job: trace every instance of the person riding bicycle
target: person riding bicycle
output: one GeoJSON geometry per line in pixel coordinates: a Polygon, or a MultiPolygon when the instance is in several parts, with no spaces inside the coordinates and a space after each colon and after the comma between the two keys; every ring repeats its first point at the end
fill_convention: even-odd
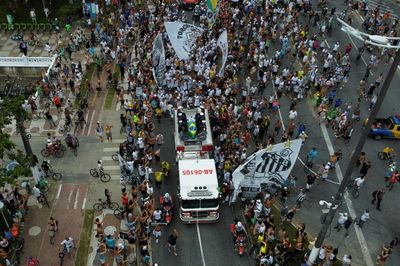
{"type": "Polygon", "coordinates": [[[389,146],[388,146],[384,148],[383,151],[383,157],[386,158],[391,158],[393,153],[394,153],[394,148],[393,148],[389,146]]]}
{"type": "Polygon", "coordinates": [[[65,125],[70,126],[72,123],[71,115],[71,111],[67,108],[65,108],[64,111],[64,115],[66,120],[65,125]]]}
{"type": "Polygon", "coordinates": [[[70,253],[72,248],[74,247],[74,239],[71,237],[66,237],[60,244],[62,247],[62,252],[65,251],[67,252],[65,253],[70,253]]]}
{"type": "Polygon", "coordinates": [[[27,266],[38,266],[39,264],[39,260],[30,256],[29,256],[27,260],[27,266]]]}
{"type": "MultiPolygon", "coordinates": [[[[55,232],[58,230],[58,221],[56,220],[52,217],[50,217],[48,223],[48,229],[47,227],[49,237],[52,239],[54,239],[55,232]]],[[[50,243],[53,244],[53,242],[50,243]]]]}
{"type": "Polygon", "coordinates": [[[66,137],[65,136],[65,141],[68,147],[75,148],[77,147],[77,141],[76,137],[75,137],[68,133],[66,137]]]}
{"type": "Polygon", "coordinates": [[[99,172],[102,172],[103,170],[102,160],[98,160],[97,163],[97,165],[99,172]]]}
{"type": "Polygon", "coordinates": [[[313,164],[313,163],[317,157],[318,155],[318,153],[315,147],[313,147],[309,152],[307,155],[307,163],[308,165],[313,164]]]}
{"type": "Polygon", "coordinates": [[[106,202],[109,204],[111,203],[111,192],[107,189],[105,189],[104,193],[106,198],[106,202]]]}
{"type": "Polygon", "coordinates": [[[41,165],[41,169],[46,173],[50,170],[50,166],[49,161],[45,160],[44,160],[41,165]]]}
{"type": "Polygon", "coordinates": [[[365,181],[365,180],[364,176],[361,176],[357,177],[355,180],[354,178],[353,185],[357,187],[355,188],[359,189],[361,186],[365,181]]]}

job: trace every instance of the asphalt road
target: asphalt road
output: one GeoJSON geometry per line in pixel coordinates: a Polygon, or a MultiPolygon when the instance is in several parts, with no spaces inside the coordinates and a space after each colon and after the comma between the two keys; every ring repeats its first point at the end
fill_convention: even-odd
{"type": "MultiPolygon", "coordinates": [[[[386,164],[377,158],[377,152],[389,145],[399,152],[400,148],[399,142],[395,140],[385,140],[377,141],[368,139],[364,148],[368,158],[372,162],[372,166],[366,178],[366,184],[360,189],[360,198],[351,200],[357,216],[368,208],[371,212],[371,220],[366,223],[362,230],[365,240],[361,245],[366,245],[372,259],[374,261],[378,252],[383,244],[389,242],[400,233],[397,225],[400,219],[400,210],[394,207],[400,198],[397,192],[400,188],[396,186],[391,192],[387,192],[382,203],[382,212],[375,210],[370,203],[372,199],[371,195],[374,190],[384,187],[385,183],[383,177],[386,172],[386,164]]],[[[340,169],[344,174],[350,156],[360,135],[361,123],[356,126],[350,143],[345,143],[341,140],[336,140],[332,130],[328,129],[327,134],[323,134],[323,128],[316,121],[310,98],[298,103],[296,107],[299,115],[297,120],[306,124],[307,131],[310,136],[299,155],[304,159],[307,153],[312,147],[316,147],[320,153],[316,163],[326,163],[329,159],[329,149],[336,151],[341,149],[343,153],[343,158],[340,162],[340,169]]],[[[357,100],[358,83],[364,75],[366,67],[362,59],[357,65],[355,58],[357,47],[361,45],[361,42],[341,31],[337,23],[331,36],[326,37],[331,48],[336,41],[340,42],[342,48],[348,43],[352,43],[351,61],[352,67],[349,80],[343,90],[338,90],[337,95],[345,102],[353,102],[353,107],[357,100]]],[[[322,199],[329,201],[336,191],[338,186],[332,183],[327,182],[323,184],[314,186],[308,196],[304,207],[296,216],[306,222],[308,231],[315,237],[321,227],[319,220],[321,213],[321,208],[317,202],[322,199]]],[[[339,247],[339,255],[352,254],[354,265],[367,265],[361,253],[361,247],[353,226],[349,238],[344,238],[344,232],[338,233],[333,230],[329,231],[325,241],[339,247]]],[[[400,83],[400,74],[397,70],[378,117],[386,117],[397,113],[400,94],[398,87],[400,83]]],[[[297,163],[292,173],[299,178],[298,187],[303,187],[305,183],[305,175],[302,164],[297,163]]],[[[368,81],[373,83],[380,73],[387,73],[389,65],[380,64],[373,72],[368,81]]],[[[287,123],[290,102],[284,96],[281,100],[281,111],[283,119],[287,123]]],[[[399,249],[395,249],[385,265],[397,265],[400,260],[399,249]]],[[[368,115],[368,102],[362,101],[361,106],[361,122],[368,115]]],[[[357,15],[352,26],[361,29],[361,18],[357,15]]],[[[330,0],[330,4],[335,3],[337,11],[341,11],[342,2],[330,0]]],[[[339,181],[336,173],[332,170],[329,177],[332,181],[339,181]]],[[[368,63],[370,54],[366,52],[363,56],[364,61],[368,63]]],[[[343,205],[338,211],[348,212],[347,207],[343,205]]],[[[311,32],[317,33],[317,29],[312,27],[311,32]]],[[[336,224],[337,217],[335,217],[332,227],[336,224]]],[[[353,175],[357,176],[358,171],[354,170],[353,175]]],[[[271,93],[271,87],[269,87],[267,94],[271,93]]],[[[293,196],[290,202],[295,202],[293,196]]],[[[298,194],[295,190],[294,197],[298,194]]],[[[285,64],[291,65],[290,61],[285,64]]]]}
{"type": "MultiPolygon", "coordinates": [[[[229,226],[234,218],[230,208],[222,205],[221,212],[221,217],[218,223],[195,226],[183,224],[179,221],[177,209],[174,210],[173,223],[164,229],[162,239],[159,244],[153,243],[154,261],[166,265],[248,265],[249,261],[246,257],[240,258],[234,251],[229,226]],[[171,256],[166,249],[166,239],[173,228],[177,229],[179,233],[178,244],[178,257],[171,256]]],[[[384,186],[383,176],[385,172],[385,163],[377,158],[376,153],[382,150],[384,146],[390,145],[400,152],[399,141],[389,140],[376,141],[369,139],[366,144],[364,150],[373,166],[367,176],[367,182],[361,189],[359,198],[351,201],[357,214],[368,208],[371,210],[371,220],[366,223],[362,230],[370,254],[373,260],[382,244],[389,242],[394,236],[400,236],[398,225],[400,221],[400,210],[395,207],[400,198],[397,187],[385,195],[382,205],[383,212],[378,212],[370,206],[371,192],[384,186]]],[[[111,187],[114,194],[119,196],[119,186],[118,181],[114,180],[107,184],[99,184],[97,180],[89,177],[88,170],[93,167],[103,150],[103,144],[99,144],[95,137],[82,137],[78,157],[74,157],[69,153],[62,159],[51,159],[53,166],[63,173],[63,182],[70,183],[90,183],[90,193],[88,199],[87,206],[91,206],[101,193],[105,187],[111,187]]],[[[296,107],[299,114],[298,121],[306,123],[307,130],[310,135],[300,155],[304,159],[305,155],[311,147],[316,147],[319,152],[318,163],[328,162],[329,156],[329,148],[335,150],[342,149],[344,158],[339,162],[342,173],[346,169],[348,159],[359,136],[360,124],[356,126],[351,142],[347,144],[340,140],[336,141],[331,129],[327,130],[328,134],[324,136],[321,127],[315,120],[310,100],[306,99],[298,103],[296,107]]],[[[308,231],[311,235],[316,236],[321,226],[319,220],[321,209],[317,202],[322,199],[327,200],[336,192],[337,184],[326,182],[320,185],[315,185],[310,192],[304,205],[295,217],[305,221],[308,231]]],[[[338,234],[333,230],[328,233],[326,240],[335,246],[339,246],[340,255],[351,253],[354,265],[366,265],[362,257],[360,243],[352,227],[349,238],[343,239],[343,232],[338,234]]],[[[361,60],[357,66],[355,59],[356,55],[354,46],[361,45],[355,38],[351,55],[352,68],[349,81],[343,90],[337,92],[344,102],[349,101],[356,102],[358,85],[359,80],[364,76],[365,66],[361,60]]],[[[398,87],[400,83],[400,75],[398,70],[393,81],[380,113],[382,117],[395,114],[400,94],[398,87]]],[[[161,125],[156,127],[165,135],[166,142],[161,154],[161,160],[167,160],[174,166],[175,151],[174,147],[172,123],[164,120],[161,125]]],[[[338,40],[343,46],[351,41],[349,37],[336,26],[332,35],[326,39],[331,46],[338,40]]],[[[175,196],[177,175],[175,167],[171,176],[160,192],[168,192],[175,196]]],[[[302,187],[305,182],[305,175],[302,164],[297,163],[292,173],[299,178],[298,187],[302,187]]],[[[281,100],[281,111],[284,122],[287,122],[288,109],[291,102],[284,96],[281,100]]],[[[35,153],[39,154],[45,142],[45,138],[33,138],[31,142],[35,153]]],[[[397,265],[400,260],[400,252],[396,249],[385,265],[397,265]]],[[[380,73],[387,73],[388,66],[382,65],[373,70],[373,76],[368,80],[373,82],[380,73]]],[[[368,114],[368,103],[362,102],[362,118],[368,114]]],[[[274,93],[272,84],[266,89],[265,96],[274,93]]],[[[361,22],[360,17],[355,17],[354,26],[360,28],[361,22]]],[[[338,181],[335,172],[331,172],[329,178],[334,181],[338,181]]],[[[288,203],[293,203],[298,191],[294,191],[288,203]]],[[[368,62],[370,54],[364,53],[364,60],[368,62]]],[[[346,207],[342,206],[339,211],[347,211],[346,207]]],[[[289,58],[285,64],[293,65],[289,58]]],[[[341,5],[335,1],[339,12],[341,5]]]]}

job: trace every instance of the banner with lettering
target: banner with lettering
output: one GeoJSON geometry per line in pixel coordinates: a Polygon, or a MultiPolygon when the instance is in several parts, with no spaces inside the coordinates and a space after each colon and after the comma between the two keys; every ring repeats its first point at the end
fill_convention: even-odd
{"type": "Polygon", "coordinates": [[[218,73],[218,76],[222,77],[224,72],[224,68],[227,60],[228,54],[228,45],[227,36],[227,32],[228,31],[224,30],[217,40],[217,46],[220,47],[220,48],[222,52],[222,62],[221,67],[218,73]]]}
{"type": "Polygon", "coordinates": [[[153,76],[156,82],[158,87],[162,87],[165,83],[165,73],[166,69],[165,60],[165,52],[163,42],[162,34],[160,32],[156,37],[153,44],[152,56],[153,72],[153,76]]]}
{"type": "Polygon", "coordinates": [[[232,200],[233,202],[237,199],[239,192],[241,198],[253,198],[262,191],[267,191],[272,192],[287,184],[288,177],[296,161],[300,151],[302,140],[298,139],[273,145],[272,145],[249,156],[246,161],[235,170],[232,175],[234,187],[235,188],[232,200]]]}
{"type": "Polygon", "coordinates": [[[164,24],[171,44],[173,48],[179,59],[183,60],[188,59],[195,46],[197,38],[201,35],[203,31],[202,28],[196,26],[191,24],[179,22],[165,22],[164,24]]]}
{"type": "Polygon", "coordinates": [[[209,28],[212,28],[213,24],[214,24],[220,8],[220,0],[206,0],[207,11],[206,15],[207,13],[208,24],[209,28]]]}

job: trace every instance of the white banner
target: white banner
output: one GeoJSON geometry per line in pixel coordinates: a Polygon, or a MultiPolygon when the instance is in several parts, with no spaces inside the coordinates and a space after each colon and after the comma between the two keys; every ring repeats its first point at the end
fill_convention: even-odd
{"type": "Polygon", "coordinates": [[[218,76],[222,77],[224,72],[224,68],[227,60],[228,54],[228,45],[227,36],[227,32],[228,31],[224,30],[217,40],[217,44],[220,48],[222,52],[222,62],[221,67],[218,73],[218,76]]]}
{"type": "Polygon", "coordinates": [[[161,87],[166,84],[165,83],[165,73],[166,69],[165,60],[165,52],[163,42],[162,35],[163,34],[159,33],[154,40],[153,47],[152,55],[153,73],[154,78],[158,86],[161,87]]]}
{"type": "Polygon", "coordinates": [[[179,58],[179,59],[184,60],[189,58],[190,54],[194,48],[198,37],[201,36],[203,30],[199,27],[195,26],[191,24],[179,22],[165,22],[164,24],[169,38],[173,48],[174,48],[175,52],[179,58]]]}
{"type": "Polygon", "coordinates": [[[272,145],[249,156],[247,160],[232,173],[234,188],[234,195],[232,201],[236,201],[238,194],[241,193],[241,197],[246,198],[254,198],[258,193],[279,188],[286,184],[287,179],[295,163],[300,151],[302,140],[299,139],[282,143],[272,145]]]}

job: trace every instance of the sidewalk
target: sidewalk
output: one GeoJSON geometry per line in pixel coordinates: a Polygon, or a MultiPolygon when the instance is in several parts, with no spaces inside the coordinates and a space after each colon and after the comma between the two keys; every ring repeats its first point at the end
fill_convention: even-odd
{"type": "MultiPolygon", "coordinates": [[[[24,240],[25,238],[24,257],[29,256],[38,257],[41,266],[48,266],[59,265],[60,261],[58,255],[61,241],[66,237],[73,237],[76,247],[79,243],[79,235],[83,222],[83,210],[85,206],[88,189],[88,185],[84,184],[80,184],[52,183],[50,190],[47,196],[50,205],[50,209],[38,203],[34,196],[30,195],[28,202],[29,210],[25,223],[24,240]],[[59,230],[55,233],[54,245],[50,244],[49,237],[47,233],[47,223],[50,217],[54,217],[58,222],[59,230]]],[[[75,264],[76,248],[71,252],[71,256],[66,255],[62,264],[67,266],[75,264]]]]}

